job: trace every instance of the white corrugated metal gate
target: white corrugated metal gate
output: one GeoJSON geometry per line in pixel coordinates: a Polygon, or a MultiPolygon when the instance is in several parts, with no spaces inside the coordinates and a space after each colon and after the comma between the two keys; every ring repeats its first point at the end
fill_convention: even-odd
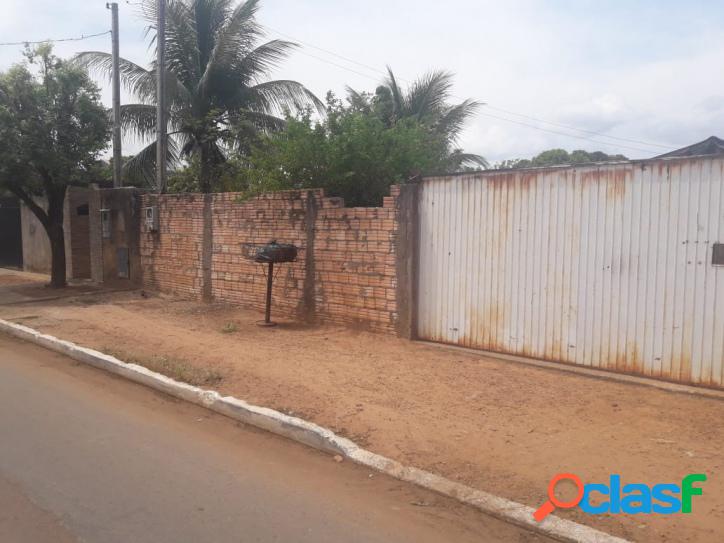
{"type": "Polygon", "coordinates": [[[490,172],[424,179],[419,199],[420,234],[417,333],[420,338],[488,350],[702,384],[721,385],[724,381],[724,268],[712,264],[713,244],[724,241],[724,158],[691,158],[512,172],[490,172]]]}

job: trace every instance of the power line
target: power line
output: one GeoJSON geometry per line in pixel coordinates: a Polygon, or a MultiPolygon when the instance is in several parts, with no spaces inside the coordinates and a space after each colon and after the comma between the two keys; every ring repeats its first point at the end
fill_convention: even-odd
{"type": "Polygon", "coordinates": [[[0,46],[20,46],[25,45],[63,42],[80,41],[105,35],[110,34],[111,30],[99,33],[88,35],[82,35],[79,37],[62,38],[56,39],[51,39],[32,41],[28,40],[16,42],[10,42],[0,43],[0,46]]]}
{"type": "MultiPolygon", "coordinates": [[[[584,129],[524,114],[494,106],[488,103],[483,103],[484,107],[506,114],[531,120],[536,122],[574,131],[592,136],[631,143],[668,150],[673,148],[664,145],[628,138],[621,137],[584,129]]],[[[282,36],[298,42],[304,45],[328,54],[345,61],[383,75],[387,75],[386,71],[355,60],[297,38],[289,34],[267,26],[268,29],[282,36]]],[[[614,146],[648,153],[652,151],[624,145],[604,142],[587,137],[552,130],[503,117],[487,114],[490,117],[547,132],[572,138],[582,139],[605,145],[614,146]]],[[[364,77],[377,80],[376,78],[323,58],[301,51],[306,55],[364,77]]],[[[410,81],[400,77],[401,81],[410,85],[410,81]]],[[[462,100],[460,96],[450,95],[453,97],[462,100]]]]}
{"type": "Polygon", "coordinates": [[[497,111],[549,125],[576,131],[590,135],[603,137],[632,143],[636,143],[659,148],[671,150],[671,147],[659,144],[647,142],[646,141],[626,138],[610,135],[604,133],[587,130],[561,123],[549,121],[533,116],[523,114],[486,104],[487,108],[497,111]]]}
{"type": "Polygon", "coordinates": [[[297,51],[307,56],[337,67],[369,79],[374,81],[379,82],[379,79],[375,76],[371,76],[371,75],[360,72],[348,67],[323,58],[303,50],[297,51]]]}
{"type": "MultiPolygon", "coordinates": [[[[651,150],[631,146],[622,144],[597,140],[591,137],[557,131],[516,120],[487,113],[479,112],[481,115],[515,124],[566,137],[584,140],[607,146],[621,148],[650,154],[651,150]]],[[[360,72],[345,66],[323,58],[305,51],[300,51],[302,54],[369,79],[378,80],[374,77],[360,72]]],[[[584,133],[589,131],[580,130],[584,133]]],[[[597,133],[591,132],[592,136],[597,133]]],[[[494,110],[499,108],[490,108],[494,110]]],[[[487,104],[482,105],[487,106],[487,104]]]]}
{"type": "Polygon", "coordinates": [[[286,33],[267,26],[268,29],[282,36],[290,39],[317,50],[324,52],[340,59],[357,65],[372,71],[379,73],[383,75],[387,75],[387,72],[378,68],[362,63],[324,48],[312,44],[299,39],[286,33]]]}
{"type": "Polygon", "coordinates": [[[480,112],[481,115],[501,120],[546,132],[564,136],[574,138],[590,141],[598,144],[647,153],[651,153],[651,150],[644,149],[617,143],[601,141],[602,140],[597,140],[591,137],[575,135],[540,127],[532,124],[507,118],[492,114],[483,112],[480,112]]]}

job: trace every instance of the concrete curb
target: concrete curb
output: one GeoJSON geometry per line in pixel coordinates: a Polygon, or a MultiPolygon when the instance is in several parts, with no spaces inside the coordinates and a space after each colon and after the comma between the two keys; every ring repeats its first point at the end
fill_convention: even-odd
{"type": "Polygon", "coordinates": [[[223,397],[217,392],[181,383],[139,365],[126,363],[113,357],[37,331],[31,328],[0,319],[0,331],[65,355],[76,360],[107,371],[172,396],[201,406],[233,419],[299,442],[325,452],[344,456],[356,463],[395,478],[447,496],[465,504],[470,505],[489,515],[560,541],[575,543],[626,543],[626,540],[605,533],[581,524],[550,515],[540,524],[533,519],[534,508],[466,486],[426,471],[408,466],[361,448],[351,441],[313,423],[266,408],[252,405],[233,397],[223,397]]]}

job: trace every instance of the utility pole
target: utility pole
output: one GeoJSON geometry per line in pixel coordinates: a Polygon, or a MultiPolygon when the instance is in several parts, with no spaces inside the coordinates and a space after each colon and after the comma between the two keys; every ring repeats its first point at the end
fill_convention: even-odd
{"type": "Polygon", "coordinates": [[[106,4],[107,9],[111,9],[112,19],[112,99],[113,121],[112,141],[113,147],[113,186],[117,188],[122,186],[122,150],[121,131],[120,108],[120,81],[119,58],[119,29],[118,4],[115,2],[106,4]]]}
{"type": "Polygon", "coordinates": [[[166,189],[166,164],[167,146],[166,97],[165,58],[165,33],[166,11],[166,0],[158,0],[157,19],[157,37],[156,41],[157,51],[157,114],[156,177],[157,189],[159,193],[165,193],[166,189]]]}

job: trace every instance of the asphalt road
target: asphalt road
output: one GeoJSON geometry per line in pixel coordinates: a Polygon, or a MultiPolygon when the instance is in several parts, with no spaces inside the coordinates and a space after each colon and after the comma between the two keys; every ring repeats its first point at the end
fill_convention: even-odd
{"type": "Polygon", "coordinates": [[[248,427],[55,354],[0,334],[0,542],[93,542],[315,542],[542,541],[536,536],[431,493],[370,472],[349,462],[337,463],[329,456],[272,435],[248,427]]]}

